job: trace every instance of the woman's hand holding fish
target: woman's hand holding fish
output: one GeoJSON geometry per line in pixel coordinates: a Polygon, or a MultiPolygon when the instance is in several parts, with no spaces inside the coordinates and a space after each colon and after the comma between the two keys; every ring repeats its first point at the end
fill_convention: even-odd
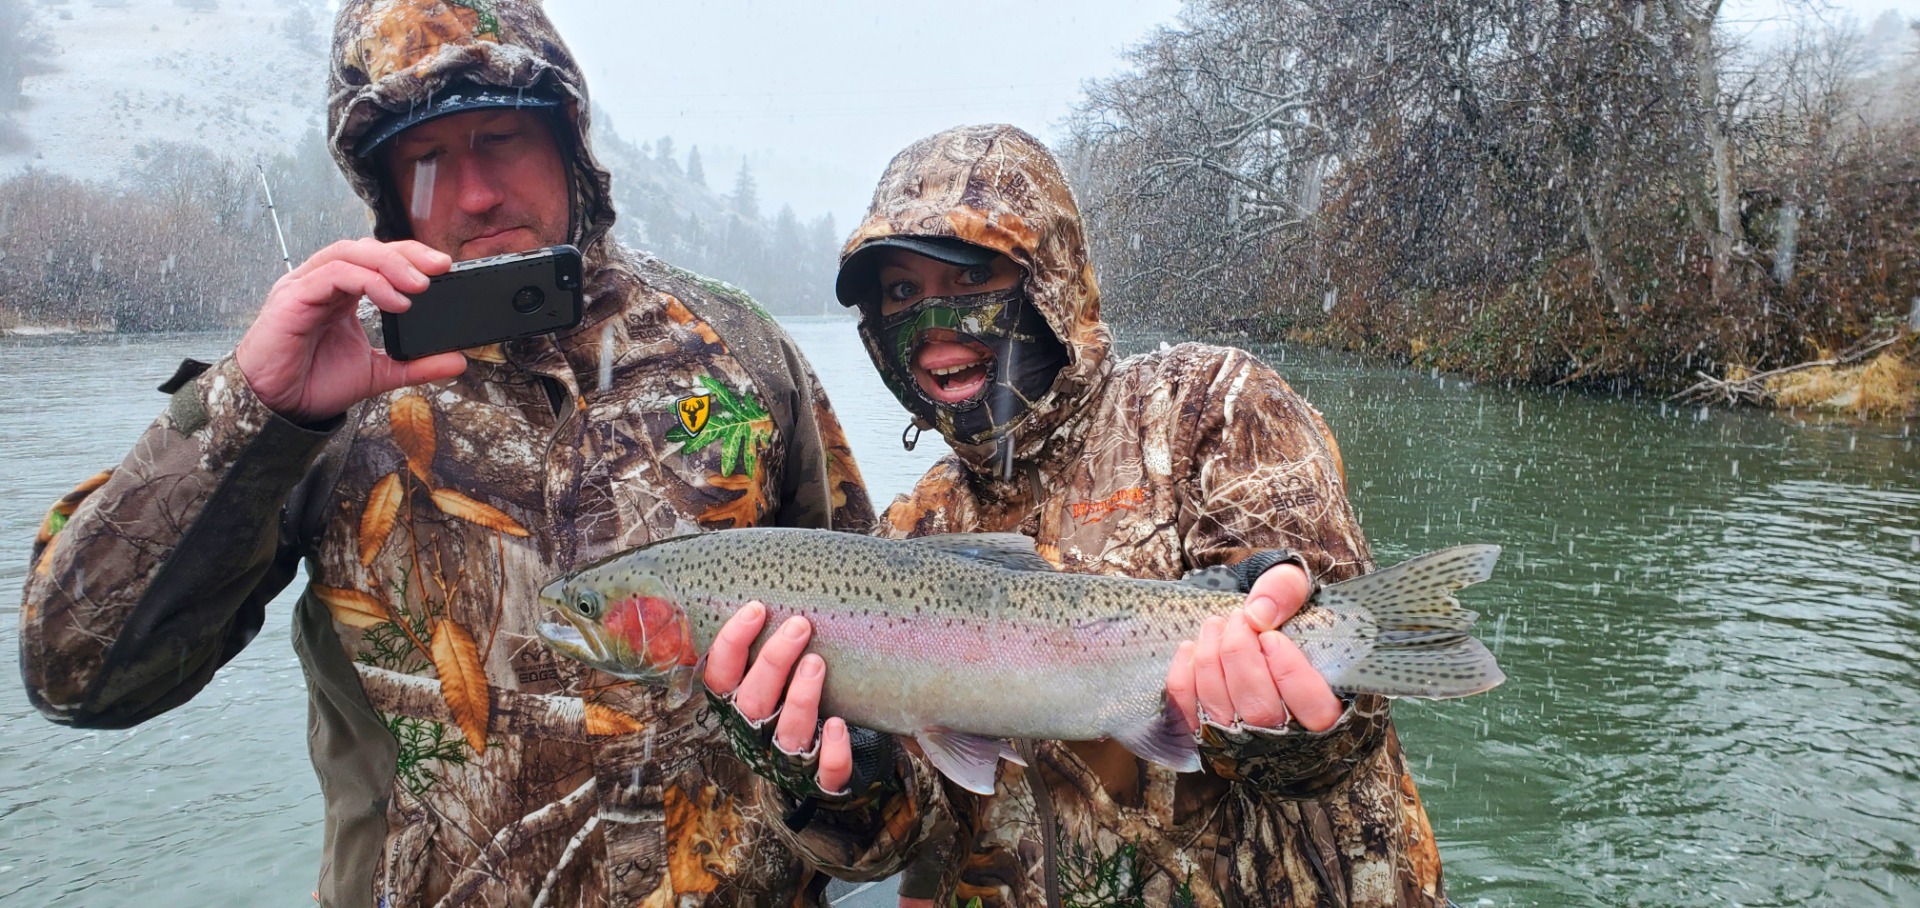
{"type": "Polygon", "coordinates": [[[804,755],[813,751],[819,727],[817,784],[823,792],[847,792],[853,770],[853,756],[846,722],[836,716],[820,724],[818,716],[826,669],[823,658],[814,654],[802,655],[811,637],[811,625],[804,617],[791,617],[775,631],[749,665],[752,645],[767,621],[767,611],[761,603],[751,601],[734,614],[720,630],[708,652],[704,678],[709,689],[720,696],[732,695],[735,708],[748,720],[758,723],[781,711],[775,727],[775,743],[788,755],[804,755]]]}
{"type": "Polygon", "coordinates": [[[1283,564],[1263,573],[1255,582],[1244,606],[1225,618],[1212,616],[1202,624],[1198,640],[1181,643],[1166,679],[1170,702],[1187,718],[1189,728],[1198,731],[1203,714],[1218,725],[1236,721],[1260,728],[1284,727],[1290,716],[1312,732],[1328,729],[1339,719],[1344,707],[1296,644],[1277,629],[1303,607],[1313,587],[1305,571],[1296,564],[1283,564]]]}

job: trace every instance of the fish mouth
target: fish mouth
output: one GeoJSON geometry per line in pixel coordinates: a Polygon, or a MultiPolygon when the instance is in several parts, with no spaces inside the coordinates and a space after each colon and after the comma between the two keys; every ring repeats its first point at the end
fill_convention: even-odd
{"type": "Polygon", "coordinates": [[[992,375],[995,357],[985,345],[946,329],[935,328],[921,332],[915,339],[915,346],[910,357],[912,374],[920,390],[930,399],[951,406],[982,398],[992,375]]]}
{"type": "Polygon", "coordinates": [[[581,662],[598,667],[605,663],[605,655],[597,639],[586,634],[574,625],[549,622],[543,622],[537,626],[537,634],[552,648],[563,655],[581,662]]]}

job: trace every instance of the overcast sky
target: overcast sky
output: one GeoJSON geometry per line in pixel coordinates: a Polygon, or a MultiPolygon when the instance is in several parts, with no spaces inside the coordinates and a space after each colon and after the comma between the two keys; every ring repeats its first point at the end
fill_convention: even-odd
{"type": "MultiPolygon", "coordinates": [[[[831,210],[841,231],[851,230],[886,162],[906,143],[962,122],[1010,122],[1052,141],[1085,81],[1124,69],[1123,51],[1178,14],[1179,0],[978,0],[968,3],[718,0],[626,6],[595,0],[548,0],[547,7],[586,70],[591,92],[622,135],[638,142],[672,134],[683,158],[688,145],[701,146],[710,184],[723,191],[732,184],[742,154],[752,158],[763,201],[771,208],[787,201],[805,218],[831,210]]],[[[1727,22],[1760,33],[1777,23],[1782,0],[1729,0],[1727,22]]],[[[1869,21],[1887,8],[1920,19],[1920,0],[1830,0],[1828,7],[1869,21]]]]}
{"type": "Polygon", "coordinates": [[[596,0],[548,0],[547,8],[586,70],[590,90],[622,135],[640,142],[670,133],[683,154],[690,143],[701,146],[711,186],[730,187],[740,153],[754,156],[763,202],[791,202],[804,217],[832,209],[840,230],[850,230],[890,157],[915,139],[961,123],[1009,122],[1051,139],[1053,124],[1068,113],[1083,79],[1110,74],[1121,67],[1120,51],[1176,16],[1178,0],[975,0],[969,3],[731,0],[616,6],[596,0]],[[732,164],[716,165],[713,153],[731,151],[732,164]]]}

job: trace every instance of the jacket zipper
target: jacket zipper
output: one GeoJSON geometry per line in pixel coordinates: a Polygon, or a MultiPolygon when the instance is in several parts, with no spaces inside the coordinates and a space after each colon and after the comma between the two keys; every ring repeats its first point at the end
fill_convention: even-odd
{"type": "Polygon", "coordinates": [[[1056,820],[1050,794],[1045,786],[1040,773],[1035,742],[1028,740],[1014,741],[1014,748],[1026,762],[1025,777],[1035,802],[1037,818],[1041,825],[1043,852],[1043,881],[1047,904],[1051,908],[1062,908],[1063,904],[1059,887],[1056,820]]]}

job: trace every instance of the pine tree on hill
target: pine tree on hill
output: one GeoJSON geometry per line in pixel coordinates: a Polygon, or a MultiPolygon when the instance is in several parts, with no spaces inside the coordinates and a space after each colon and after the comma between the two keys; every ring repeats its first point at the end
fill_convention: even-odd
{"type": "Polygon", "coordinates": [[[688,161],[686,167],[686,174],[689,182],[701,188],[707,188],[704,172],[704,168],[697,145],[690,148],[688,161]]]}
{"type": "Polygon", "coordinates": [[[734,211],[751,220],[758,221],[761,217],[756,183],[752,175],[749,164],[743,159],[741,168],[735,182],[729,201],[734,211]]]}
{"type": "Polygon", "coordinates": [[[682,172],[679,164],[675,157],[674,143],[671,136],[662,136],[657,142],[655,148],[655,160],[668,172],[678,175],[682,172]]]}

